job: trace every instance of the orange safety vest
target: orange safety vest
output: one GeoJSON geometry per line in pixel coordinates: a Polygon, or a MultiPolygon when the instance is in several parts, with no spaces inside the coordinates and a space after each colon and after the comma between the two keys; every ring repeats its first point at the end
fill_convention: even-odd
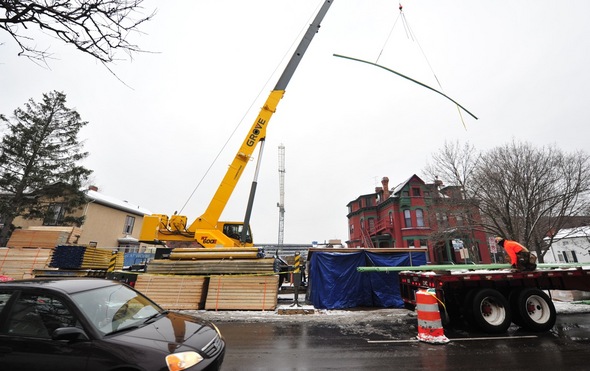
{"type": "Polygon", "coordinates": [[[511,262],[512,266],[513,265],[517,264],[517,258],[516,254],[522,251],[528,252],[528,250],[524,246],[519,243],[515,241],[509,240],[504,240],[504,244],[503,247],[508,255],[509,255],[511,262]]]}

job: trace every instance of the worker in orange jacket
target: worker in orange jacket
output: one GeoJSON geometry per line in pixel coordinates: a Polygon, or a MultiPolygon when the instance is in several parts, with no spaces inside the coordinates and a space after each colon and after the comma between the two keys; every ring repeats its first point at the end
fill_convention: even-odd
{"type": "Polygon", "coordinates": [[[507,240],[501,237],[496,237],[495,239],[496,243],[504,249],[510,258],[512,267],[516,269],[521,270],[531,271],[536,269],[536,257],[532,256],[527,248],[515,241],[511,240],[507,240]]]}

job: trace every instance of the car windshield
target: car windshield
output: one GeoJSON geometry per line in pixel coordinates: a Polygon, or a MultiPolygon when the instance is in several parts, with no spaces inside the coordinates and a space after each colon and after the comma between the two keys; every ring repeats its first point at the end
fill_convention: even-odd
{"type": "Polygon", "coordinates": [[[162,309],[155,305],[145,297],[124,285],[119,284],[77,293],[72,295],[73,300],[90,321],[101,333],[106,335],[110,333],[120,331],[138,326],[142,324],[148,319],[163,311],[162,309]]]}

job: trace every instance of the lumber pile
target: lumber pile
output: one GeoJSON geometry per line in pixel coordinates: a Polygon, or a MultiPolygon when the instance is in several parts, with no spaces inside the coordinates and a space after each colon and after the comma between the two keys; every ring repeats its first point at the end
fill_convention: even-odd
{"type": "Polygon", "coordinates": [[[277,307],[278,285],[278,275],[266,275],[262,276],[211,276],[208,288],[205,309],[210,310],[273,310],[277,307]]]}
{"type": "Polygon", "coordinates": [[[81,233],[81,229],[76,227],[64,227],[42,226],[38,226],[36,227],[30,227],[27,229],[18,229],[14,230],[7,244],[8,247],[33,247],[52,248],[58,245],[75,243],[75,242],[81,233]]]}
{"type": "Polygon", "coordinates": [[[213,259],[217,260],[222,259],[255,259],[264,257],[264,251],[262,248],[252,247],[220,247],[218,248],[177,248],[172,250],[170,254],[170,259],[175,260],[190,260],[213,259]]]}
{"type": "MultiPolygon", "coordinates": [[[[63,245],[59,245],[54,249],[49,266],[54,268],[67,269],[108,269],[114,253],[109,249],[100,249],[95,247],[63,245]]],[[[116,258],[114,270],[119,270],[123,269],[124,253],[118,252],[115,257],[116,258]]]]}
{"type": "Polygon", "coordinates": [[[157,259],[153,260],[147,264],[146,272],[154,274],[187,274],[192,275],[231,274],[272,274],[274,271],[273,266],[274,258],[262,258],[260,259],[218,259],[196,260],[179,260],[157,259]]]}
{"type": "Polygon", "coordinates": [[[33,270],[45,268],[49,261],[52,250],[45,248],[0,248],[0,275],[8,276],[14,279],[33,278],[33,270]]]}
{"type": "Polygon", "coordinates": [[[169,310],[192,310],[203,309],[205,296],[205,284],[206,278],[197,276],[182,276],[178,275],[174,276],[143,274],[139,274],[134,287],[154,301],[163,308],[169,310]]]}

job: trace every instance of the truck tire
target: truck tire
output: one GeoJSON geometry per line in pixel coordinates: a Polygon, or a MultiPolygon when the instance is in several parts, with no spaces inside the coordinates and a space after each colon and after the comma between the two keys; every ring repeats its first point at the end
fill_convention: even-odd
{"type": "Polygon", "coordinates": [[[550,330],[555,324],[557,315],[555,307],[549,296],[539,289],[535,288],[524,288],[518,295],[516,310],[521,322],[519,325],[531,331],[542,332],[550,330]]]}
{"type": "Polygon", "coordinates": [[[511,323],[511,318],[509,306],[507,299],[499,292],[493,289],[483,289],[476,292],[471,303],[471,315],[474,323],[478,328],[487,333],[497,334],[506,332],[511,323]]]}

